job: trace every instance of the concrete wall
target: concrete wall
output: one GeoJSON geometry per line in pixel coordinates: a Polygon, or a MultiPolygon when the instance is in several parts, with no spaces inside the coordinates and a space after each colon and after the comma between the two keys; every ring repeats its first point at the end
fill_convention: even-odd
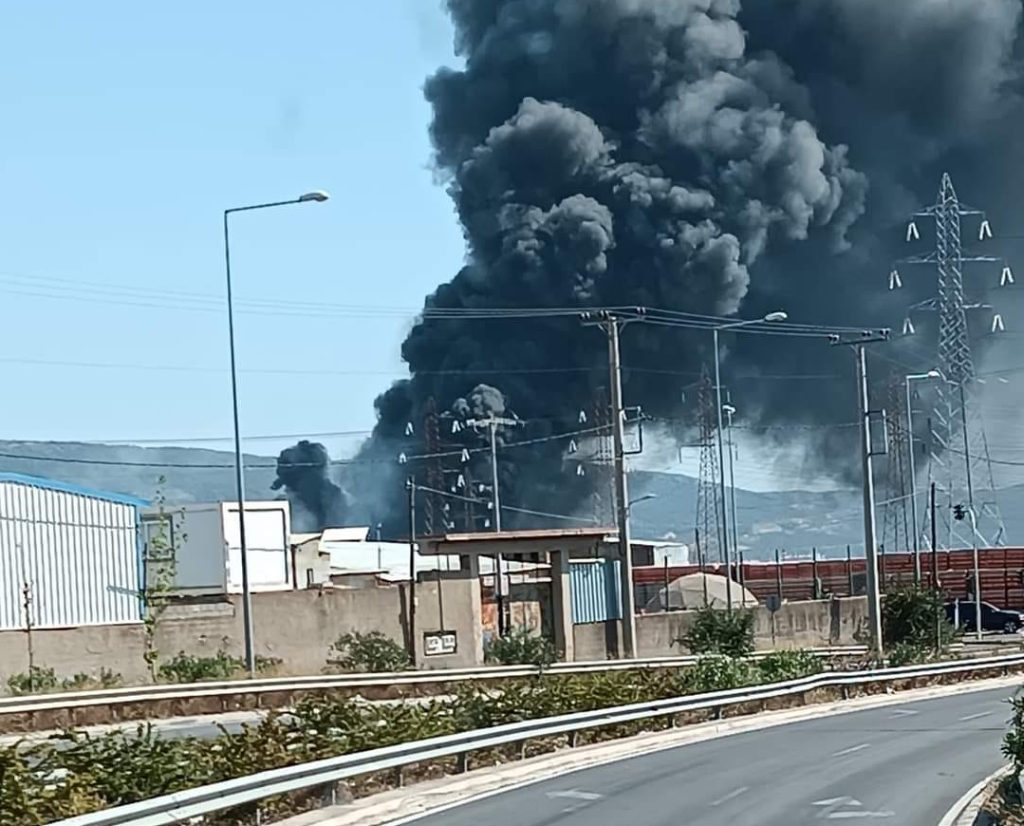
{"type": "MultiPolygon", "coordinates": [[[[867,598],[855,597],[831,600],[785,603],[774,616],[764,607],[755,608],[755,644],[758,651],[776,648],[807,648],[857,644],[856,634],[867,622],[867,598]]],[[[678,655],[688,652],[674,642],[684,634],[695,616],[692,610],[642,615],[637,616],[637,647],[639,657],[650,657],[678,655]]],[[[574,626],[575,652],[577,661],[600,660],[617,656],[615,623],[595,623],[574,626]]]]}
{"type": "MultiPolygon", "coordinates": [[[[283,660],[283,673],[316,674],[324,668],[330,646],[342,633],[379,631],[404,644],[408,634],[407,585],[376,588],[307,590],[253,594],[253,620],[257,655],[283,660]]],[[[35,631],[32,636],[36,666],[53,668],[60,678],[81,672],[96,674],[103,667],[121,674],[127,682],[140,683],[148,678],[143,658],[144,634],[141,624],[114,626],[93,626],[35,631]]],[[[194,655],[213,655],[221,650],[240,658],[244,652],[241,600],[237,595],[214,602],[195,602],[168,609],[157,624],[156,642],[163,658],[169,658],[181,651],[194,655]]],[[[459,651],[453,656],[422,657],[422,633],[439,630],[438,582],[420,583],[417,587],[417,634],[421,668],[469,667],[482,663],[482,637],[479,622],[479,584],[474,580],[453,578],[442,583],[445,629],[457,631],[459,651]]],[[[0,632],[0,680],[28,669],[27,635],[23,632],[0,632]]]]}

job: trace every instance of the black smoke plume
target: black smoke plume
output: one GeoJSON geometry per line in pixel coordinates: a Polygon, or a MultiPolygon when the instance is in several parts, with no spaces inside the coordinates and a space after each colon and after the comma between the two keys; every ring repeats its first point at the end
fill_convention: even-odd
{"type": "MultiPolygon", "coordinates": [[[[438,70],[425,84],[437,170],[446,180],[467,240],[466,266],[425,300],[427,309],[637,306],[749,317],[782,308],[797,322],[896,326],[903,307],[934,289],[931,275],[893,300],[884,284],[906,212],[931,201],[944,168],[959,176],[964,200],[987,201],[990,212],[1010,209],[1009,189],[997,170],[974,174],[997,151],[1020,160],[1018,83],[1020,0],[681,0],[447,0],[463,68],[438,70]]],[[[379,423],[361,458],[373,463],[379,493],[400,513],[401,477],[423,468],[396,466],[395,456],[423,453],[422,423],[431,403],[443,410],[481,383],[492,385],[527,424],[508,439],[535,443],[504,451],[503,465],[511,480],[507,498],[528,509],[571,510],[593,487],[563,441],[538,441],[576,427],[607,387],[604,336],[566,317],[484,321],[434,316],[419,320],[401,348],[411,377],[394,385],[376,401],[379,423]]],[[[750,424],[848,422],[853,416],[852,381],[814,389],[755,377],[774,373],[840,373],[840,354],[818,342],[749,338],[727,342],[725,381],[743,376],[743,414],[750,424]]],[[[679,400],[708,358],[708,334],[634,325],[623,340],[626,399],[652,415],[676,419],[691,414],[679,400]]],[[[842,456],[848,446],[842,432],[822,439],[822,456],[842,456]]]]}
{"type": "Polygon", "coordinates": [[[346,524],[347,508],[342,489],[331,479],[328,452],[324,445],[304,440],[280,452],[277,462],[277,477],[271,486],[272,491],[283,489],[291,505],[292,527],[296,532],[316,532],[332,527],[340,527],[346,524]]]}

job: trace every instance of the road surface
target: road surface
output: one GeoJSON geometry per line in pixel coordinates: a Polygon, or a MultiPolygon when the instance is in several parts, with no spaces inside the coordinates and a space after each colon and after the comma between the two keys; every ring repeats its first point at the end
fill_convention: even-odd
{"type": "Polygon", "coordinates": [[[796,826],[850,821],[909,826],[934,826],[966,790],[1001,766],[1000,744],[1011,712],[1006,702],[1013,690],[995,689],[838,715],[697,743],[573,773],[459,806],[415,821],[418,826],[708,826],[796,826]]]}

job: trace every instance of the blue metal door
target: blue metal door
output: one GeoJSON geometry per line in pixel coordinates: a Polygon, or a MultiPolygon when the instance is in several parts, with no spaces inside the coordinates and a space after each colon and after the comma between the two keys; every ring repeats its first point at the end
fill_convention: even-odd
{"type": "Polygon", "coordinates": [[[574,624],[592,623],[621,618],[621,605],[620,564],[617,560],[597,559],[570,562],[570,577],[572,620],[574,624]]]}

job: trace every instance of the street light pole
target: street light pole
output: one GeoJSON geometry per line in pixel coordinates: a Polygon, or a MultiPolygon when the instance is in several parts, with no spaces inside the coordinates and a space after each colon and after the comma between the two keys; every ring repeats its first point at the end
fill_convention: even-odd
{"type": "Polygon", "coordinates": [[[760,323],[785,321],[788,317],[786,312],[772,312],[761,318],[744,320],[717,326],[713,330],[716,402],[717,414],[717,440],[718,444],[721,504],[719,516],[721,521],[723,554],[726,571],[726,593],[727,611],[732,612],[732,558],[728,535],[728,526],[724,461],[723,425],[723,403],[720,373],[720,359],[719,336],[720,331],[734,329],[760,323]]]}
{"type": "Polygon", "coordinates": [[[243,621],[245,664],[249,676],[254,677],[256,672],[250,583],[249,578],[245,521],[245,498],[243,464],[241,446],[234,322],[229,231],[229,217],[232,213],[256,210],[302,203],[326,201],[329,197],[325,191],[313,191],[291,200],[266,203],[228,209],[223,212],[223,224],[225,255],[225,265],[232,403],[235,463],[236,496],[239,515],[239,531],[240,563],[242,580],[243,621]]]}
{"type": "MultiPolygon", "coordinates": [[[[732,433],[733,416],[737,410],[730,404],[726,404],[725,409],[728,419],[727,423],[728,433],[730,502],[732,529],[732,546],[738,557],[741,557],[738,545],[738,527],[735,484],[734,475],[734,447],[732,433]]],[[[740,572],[743,568],[742,557],[739,560],[740,572]]]]}

